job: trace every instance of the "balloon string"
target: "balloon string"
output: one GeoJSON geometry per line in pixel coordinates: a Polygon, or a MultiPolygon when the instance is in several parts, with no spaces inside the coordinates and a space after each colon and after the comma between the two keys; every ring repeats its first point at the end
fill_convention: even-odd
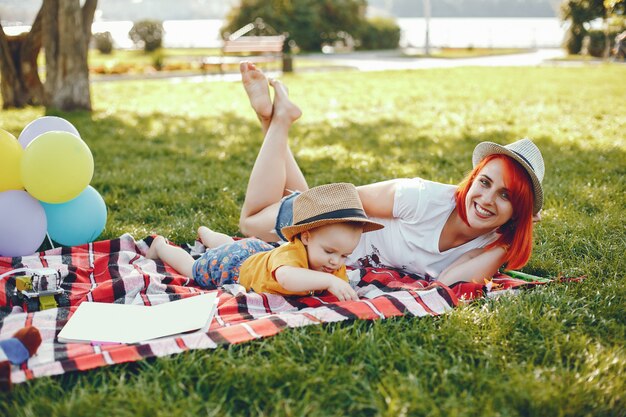
{"type": "Polygon", "coordinates": [[[6,277],[16,273],[28,271],[30,269],[26,267],[22,267],[24,268],[20,268],[9,271],[0,275],[0,280],[1,280],[6,277]]]}
{"type": "Polygon", "coordinates": [[[55,247],[48,233],[46,231],[46,235],[50,244],[51,248],[54,249],[55,247]]]}

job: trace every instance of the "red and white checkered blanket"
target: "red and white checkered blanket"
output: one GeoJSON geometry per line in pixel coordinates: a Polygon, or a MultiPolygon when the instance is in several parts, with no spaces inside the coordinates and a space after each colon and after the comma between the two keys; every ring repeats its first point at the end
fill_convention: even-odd
{"type": "MultiPolygon", "coordinates": [[[[134,345],[115,345],[65,344],[57,342],[57,335],[80,303],[87,301],[149,305],[164,303],[205,291],[167,266],[143,257],[153,238],[136,241],[128,234],[119,238],[73,247],[52,249],[32,256],[12,258],[0,258],[0,274],[22,267],[35,268],[49,267],[61,271],[65,293],[57,297],[59,307],[40,311],[38,301],[29,301],[15,291],[15,276],[0,280],[0,339],[9,338],[20,328],[31,324],[40,330],[43,341],[36,355],[20,367],[14,367],[11,380],[16,383],[39,377],[62,374],[69,371],[86,370],[103,366],[174,354],[188,350],[214,348],[221,345],[244,342],[274,335],[288,328],[357,319],[372,320],[404,315],[422,317],[442,314],[452,309],[463,299],[470,299],[535,284],[501,275],[494,279],[494,289],[474,284],[458,285],[452,288],[418,279],[395,270],[365,269],[351,272],[361,277],[358,287],[359,301],[340,302],[328,292],[320,296],[296,297],[251,293],[235,295],[219,290],[219,302],[217,312],[208,332],[197,332],[173,336],[134,345]]],[[[187,248],[191,252],[203,250],[200,244],[187,248]]]]}

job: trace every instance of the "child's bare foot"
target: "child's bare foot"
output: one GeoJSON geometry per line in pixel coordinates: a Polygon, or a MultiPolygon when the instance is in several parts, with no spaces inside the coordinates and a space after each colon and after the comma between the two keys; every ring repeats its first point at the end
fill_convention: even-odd
{"type": "Polygon", "coordinates": [[[240,70],[242,77],[242,82],[245,90],[249,98],[252,107],[261,121],[266,121],[271,119],[273,109],[268,85],[268,81],[265,75],[252,63],[247,61],[240,62],[240,70]]]}
{"type": "Polygon", "coordinates": [[[166,239],[162,236],[157,236],[153,241],[146,254],[146,258],[151,259],[155,259],[153,260],[159,259],[158,252],[159,247],[163,245],[167,245],[167,243],[166,239]]]}
{"type": "Polygon", "coordinates": [[[203,245],[208,248],[214,248],[226,243],[231,243],[235,240],[231,238],[231,237],[219,232],[216,232],[204,226],[200,226],[198,229],[198,235],[203,245]]]}
{"type": "Polygon", "coordinates": [[[274,103],[273,118],[277,118],[282,120],[286,120],[290,122],[294,122],[301,117],[302,113],[299,107],[289,99],[288,88],[280,81],[272,79],[269,84],[274,88],[275,94],[274,103]]]}

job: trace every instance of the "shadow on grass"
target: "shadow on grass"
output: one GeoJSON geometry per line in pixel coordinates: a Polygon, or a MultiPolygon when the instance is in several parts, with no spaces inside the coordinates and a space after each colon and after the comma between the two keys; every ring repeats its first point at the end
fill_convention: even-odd
{"type": "MultiPolygon", "coordinates": [[[[74,113],[62,116],[74,123],[94,153],[95,173],[92,185],[102,193],[109,210],[107,229],[100,239],[116,237],[127,232],[139,238],[154,232],[165,234],[175,242],[194,240],[196,227],[202,223],[232,235],[238,234],[237,222],[250,171],[262,140],[258,122],[228,112],[216,117],[189,118],[160,113],[134,114],[128,116],[74,113]]],[[[594,273],[605,272],[616,275],[624,263],[618,255],[624,236],[621,214],[624,210],[625,152],[618,147],[592,148],[573,143],[563,144],[555,138],[545,136],[533,138],[542,151],[546,164],[544,217],[536,232],[535,254],[529,266],[532,271],[548,276],[562,272],[572,275],[586,274],[592,264],[594,273]]],[[[463,130],[455,136],[435,137],[417,132],[413,124],[399,119],[383,118],[367,123],[346,122],[333,120],[312,124],[298,122],[292,130],[290,142],[295,155],[310,185],[342,181],[363,184],[394,178],[419,176],[435,181],[457,184],[471,168],[471,154],[477,142],[488,141],[505,144],[519,139],[516,131],[503,129],[478,135],[463,130]]]]}

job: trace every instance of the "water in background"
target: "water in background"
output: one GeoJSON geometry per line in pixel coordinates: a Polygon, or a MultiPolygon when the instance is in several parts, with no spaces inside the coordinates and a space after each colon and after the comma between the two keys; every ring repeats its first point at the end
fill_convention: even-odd
{"type": "MultiPolygon", "coordinates": [[[[559,48],[565,35],[565,29],[558,18],[431,18],[430,23],[429,37],[431,46],[440,47],[457,47],[462,48],[469,47],[502,48],[510,47],[527,48],[559,48]]],[[[425,20],[421,18],[396,19],[402,31],[401,46],[410,46],[423,47],[425,43],[425,20]]]]}
{"type": "MultiPolygon", "coordinates": [[[[436,47],[493,47],[497,48],[508,47],[557,47],[561,45],[565,30],[558,18],[431,18],[430,23],[430,45],[436,47]]],[[[206,20],[173,20],[164,22],[164,47],[219,47],[221,43],[219,32],[224,21],[218,19],[206,20]]],[[[425,20],[421,18],[400,18],[396,19],[402,31],[401,46],[423,47],[425,42],[425,20]]],[[[92,33],[108,31],[112,34],[116,48],[126,49],[135,47],[127,35],[133,24],[129,21],[118,21],[114,22],[93,22],[92,33]]],[[[27,26],[5,26],[6,34],[16,34],[31,28],[27,26]]]]}

